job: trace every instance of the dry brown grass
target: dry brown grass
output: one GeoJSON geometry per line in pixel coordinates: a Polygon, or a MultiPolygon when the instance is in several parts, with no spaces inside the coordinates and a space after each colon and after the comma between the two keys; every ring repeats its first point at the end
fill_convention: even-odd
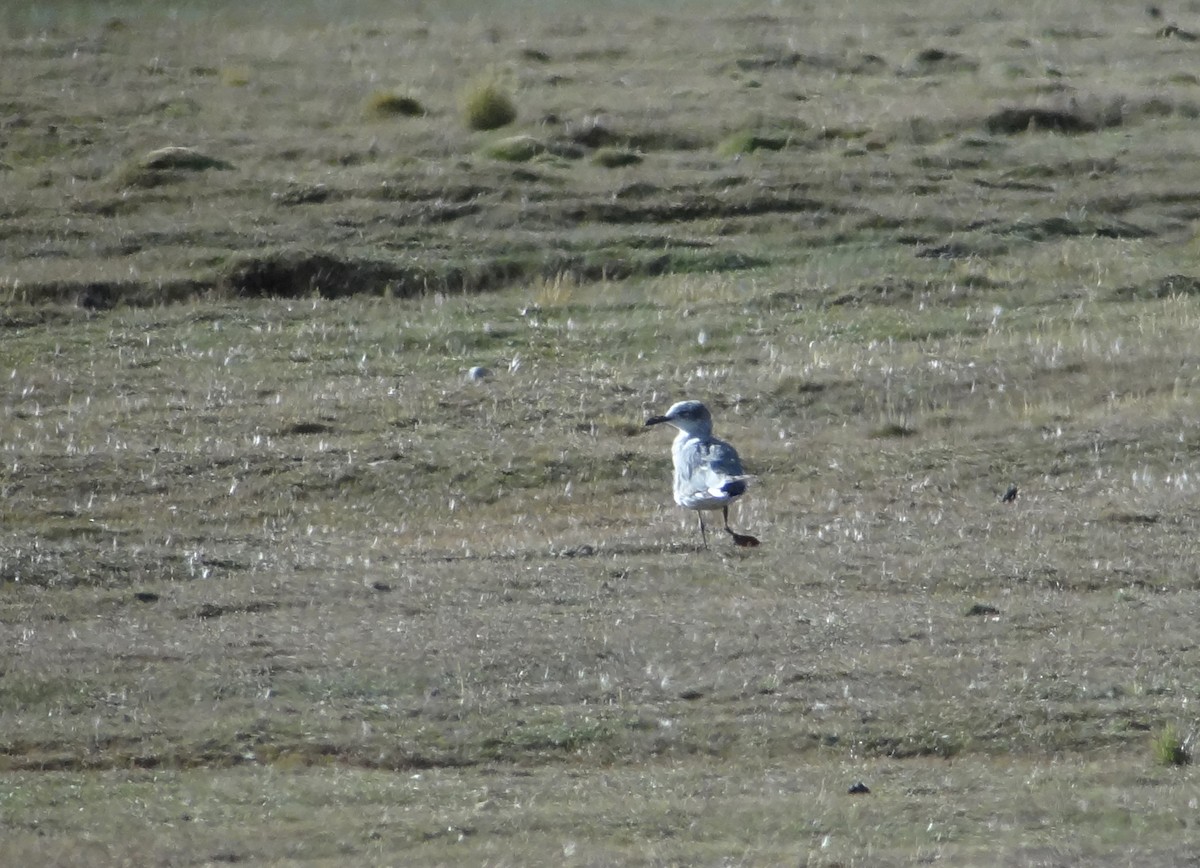
{"type": "Polygon", "coordinates": [[[213,18],[98,20],[79,7],[46,26],[18,13],[5,39],[5,170],[0,509],[0,821],[9,860],[59,865],[210,862],[278,864],[1190,864],[1196,851],[1195,765],[1159,763],[1162,733],[1194,730],[1196,477],[1197,297],[1192,55],[1139,9],[1007,7],[993,15],[948,2],[769,14],[602,11],[602,29],[530,6],[499,17],[408,19],[357,6],[341,22],[225,10],[213,18]],[[758,480],[736,517],[764,546],[697,551],[693,520],[669,503],[667,444],[640,423],[681,396],[704,398],[758,480]],[[521,166],[486,159],[452,110],[459,87],[487,64],[520,69],[521,134],[548,148],[521,166]],[[113,172],[155,148],[183,144],[230,167],[116,188],[113,172]],[[364,120],[361,95],[396,74],[398,45],[428,113],[391,126],[364,120]],[[747,129],[779,137],[783,147],[718,151],[747,129]],[[587,159],[606,148],[645,157],[614,172],[587,159]],[[245,69],[238,88],[222,82],[221,69],[245,69]]]}

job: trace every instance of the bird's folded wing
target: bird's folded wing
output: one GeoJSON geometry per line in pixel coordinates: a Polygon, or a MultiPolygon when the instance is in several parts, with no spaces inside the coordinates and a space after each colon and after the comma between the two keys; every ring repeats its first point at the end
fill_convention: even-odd
{"type": "Polygon", "coordinates": [[[736,450],[730,444],[714,439],[683,456],[682,477],[688,492],[716,497],[725,496],[736,496],[745,491],[744,481],[749,478],[744,473],[736,450]],[[731,486],[731,482],[744,484],[731,486]]]}
{"type": "Polygon", "coordinates": [[[745,476],[738,454],[732,445],[720,440],[714,439],[702,450],[704,462],[712,472],[727,479],[745,476]]]}

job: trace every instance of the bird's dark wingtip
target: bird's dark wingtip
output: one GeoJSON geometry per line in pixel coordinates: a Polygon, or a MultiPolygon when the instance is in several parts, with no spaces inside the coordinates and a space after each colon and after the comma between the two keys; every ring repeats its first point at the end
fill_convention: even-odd
{"type": "Polygon", "coordinates": [[[725,483],[720,490],[731,498],[743,495],[746,491],[748,486],[746,480],[742,479],[738,479],[725,483]]]}

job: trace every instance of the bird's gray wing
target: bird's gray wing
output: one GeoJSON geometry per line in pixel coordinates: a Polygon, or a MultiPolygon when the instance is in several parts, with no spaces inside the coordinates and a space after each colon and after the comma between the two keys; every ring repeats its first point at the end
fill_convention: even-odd
{"type": "Polygon", "coordinates": [[[744,477],[744,473],[740,459],[734,447],[725,441],[714,438],[704,448],[704,462],[713,474],[726,478],[744,477]]]}
{"type": "Polygon", "coordinates": [[[745,476],[737,451],[729,444],[715,438],[681,455],[680,477],[677,481],[679,492],[684,498],[701,497],[705,499],[735,497],[745,492],[745,476]]]}

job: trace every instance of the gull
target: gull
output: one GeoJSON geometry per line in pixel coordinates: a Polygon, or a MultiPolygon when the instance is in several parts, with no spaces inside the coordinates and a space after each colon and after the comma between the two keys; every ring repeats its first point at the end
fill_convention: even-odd
{"type": "Polygon", "coordinates": [[[674,471],[674,500],[681,507],[697,511],[703,543],[707,549],[707,540],[702,510],[722,509],[724,528],[731,536],[736,545],[750,547],[760,545],[754,536],[737,533],[728,524],[728,505],[746,492],[750,477],[744,473],[739,457],[733,446],[713,435],[711,414],[703,403],[692,399],[673,404],[665,415],[650,417],[645,426],[667,423],[678,429],[672,448],[674,471]]]}

